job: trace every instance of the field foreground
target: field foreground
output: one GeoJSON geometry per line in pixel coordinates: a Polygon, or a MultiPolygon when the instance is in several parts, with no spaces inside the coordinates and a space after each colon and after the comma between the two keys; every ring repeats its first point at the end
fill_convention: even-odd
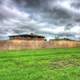
{"type": "Polygon", "coordinates": [[[69,48],[71,49],[67,48],[68,49],[64,48],[66,49],[46,49],[30,50],[21,50],[17,51],[19,50],[7,51],[0,51],[0,80],[80,80],[80,48],[69,48]]]}

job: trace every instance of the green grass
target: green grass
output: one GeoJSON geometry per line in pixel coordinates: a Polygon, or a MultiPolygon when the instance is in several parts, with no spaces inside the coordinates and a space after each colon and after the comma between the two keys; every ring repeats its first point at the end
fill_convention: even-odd
{"type": "Polygon", "coordinates": [[[26,50],[18,50],[4,51],[0,51],[0,80],[80,80],[80,48],[66,48],[64,49],[45,49],[29,50],[30,49],[26,50]]]}

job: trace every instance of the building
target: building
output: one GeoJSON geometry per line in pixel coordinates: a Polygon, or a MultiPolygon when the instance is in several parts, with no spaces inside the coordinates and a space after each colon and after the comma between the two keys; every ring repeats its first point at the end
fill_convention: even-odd
{"type": "Polygon", "coordinates": [[[48,41],[47,42],[44,36],[36,35],[31,33],[31,34],[17,35],[9,36],[9,40],[0,41],[0,50],[7,50],[18,49],[16,50],[21,49],[33,49],[48,48],[67,48],[76,47],[80,47],[80,41],[72,40],[64,38],[65,39],[52,39],[48,41]]]}
{"type": "Polygon", "coordinates": [[[32,48],[36,49],[37,48],[43,48],[46,41],[45,42],[45,37],[40,35],[36,35],[31,33],[31,34],[15,35],[11,36],[9,36],[8,44],[8,48],[11,49],[21,49],[32,48]]]}
{"type": "Polygon", "coordinates": [[[68,39],[69,38],[64,38],[62,39],[52,39],[49,41],[49,45],[52,45],[49,47],[56,48],[67,48],[76,47],[80,47],[80,41],[68,39]]]}
{"type": "Polygon", "coordinates": [[[35,35],[31,33],[32,34],[28,34],[18,35],[9,36],[9,39],[12,40],[45,40],[45,37],[43,37],[45,36],[35,35]]]}

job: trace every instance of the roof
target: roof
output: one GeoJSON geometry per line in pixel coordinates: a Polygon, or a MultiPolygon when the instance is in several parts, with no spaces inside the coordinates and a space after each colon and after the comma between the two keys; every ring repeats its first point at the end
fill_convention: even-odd
{"type": "Polygon", "coordinates": [[[46,38],[44,36],[31,34],[22,34],[18,35],[13,35],[8,37],[35,37],[42,38],[46,38]]]}
{"type": "Polygon", "coordinates": [[[50,39],[50,41],[54,41],[57,40],[55,41],[63,40],[72,41],[76,41],[68,38],[63,38],[61,39],[50,39]]]}

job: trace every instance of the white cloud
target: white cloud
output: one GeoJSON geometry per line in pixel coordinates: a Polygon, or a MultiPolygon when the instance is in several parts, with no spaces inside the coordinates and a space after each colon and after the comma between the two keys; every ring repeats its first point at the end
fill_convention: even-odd
{"type": "Polygon", "coordinates": [[[70,31],[71,33],[80,34],[80,26],[76,26],[72,28],[71,29],[70,31]]]}
{"type": "Polygon", "coordinates": [[[42,28],[41,30],[45,32],[50,32],[56,34],[65,32],[64,31],[64,27],[60,27],[52,28],[47,27],[49,28],[42,28]]]}
{"type": "MultiPolygon", "coordinates": [[[[77,19],[80,17],[79,13],[80,14],[79,10],[71,6],[72,3],[76,3],[75,2],[74,0],[47,0],[43,1],[45,2],[45,3],[40,3],[45,5],[43,5],[39,6],[42,8],[36,7],[36,11],[33,7],[27,6],[26,9],[27,10],[20,10],[19,6],[16,6],[16,5],[13,0],[2,0],[3,4],[0,5],[0,17],[1,15],[0,22],[0,30],[1,34],[5,34],[9,35],[24,33],[32,33],[32,32],[37,34],[41,34],[47,37],[49,38],[47,39],[51,38],[51,35],[63,33],[65,33],[64,29],[68,23],[69,24],[71,21],[71,24],[76,23],[75,19],[77,19]],[[28,7],[29,7],[31,11],[32,9],[32,12],[29,12],[27,11],[28,7]],[[39,10],[39,9],[43,11],[41,13],[39,10]],[[44,35],[46,34],[50,34],[48,36],[44,35]],[[33,14],[35,15],[31,16],[33,12],[33,14]],[[49,5],[46,5],[46,3],[47,3],[49,5]],[[55,13],[54,10],[54,8],[55,9],[55,13]],[[49,1],[47,2],[46,2],[45,1],[49,1]],[[58,9],[55,8],[60,8],[58,9]],[[45,7],[46,6],[48,7],[45,7]],[[40,12],[37,12],[38,11],[40,12]],[[70,14],[67,14],[68,13],[70,14]],[[76,15],[77,14],[79,15],[76,15]]],[[[78,34],[80,33],[80,29],[79,25],[73,25],[73,27],[68,31],[69,33],[78,34]]],[[[25,1],[21,4],[23,5],[27,5],[24,3],[26,1],[24,0],[25,1]]],[[[27,1],[29,0],[26,0],[27,1]]]]}

